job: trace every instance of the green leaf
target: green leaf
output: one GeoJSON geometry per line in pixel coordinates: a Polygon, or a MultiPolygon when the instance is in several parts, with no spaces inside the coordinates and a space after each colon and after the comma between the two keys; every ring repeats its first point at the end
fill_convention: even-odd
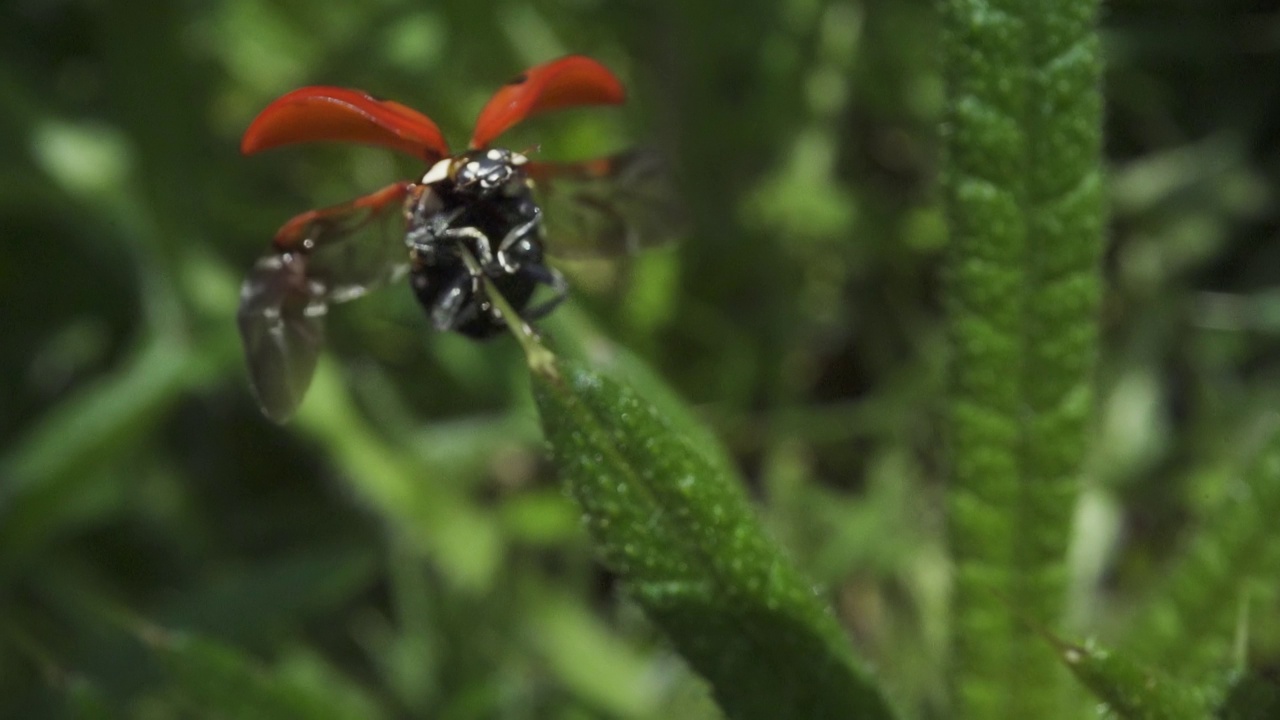
{"type": "Polygon", "coordinates": [[[1061,659],[1083,685],[1119,717],[1131,720],[1202,720],[1210,716],[1211,698],[1206,690],[1175,680],[1156,670],[1136,663],[1126,655],[1101,648],[1093,644],[1073,645],[1050,637],[1050,641],[1056,646],[1061,659]]]}
{"type": "Polygon", "coordinates": [[[942,3],[944,64],[948,78],[943,181],[950,229],[945,297],[952,351],[946,431],[951,455],[950,531],[955,563],[952,672],[956,718],[1048,718],[1060,704],[1057,691],[1060,674],[1051,657],[1010,612],[1010,607],[1046,623],[1058,619],[1065,591],[1065,553],[1092,403],[1092,374],[1096,359],[1104,197],[1100,166],[1101,126],[1100,47],[1095,25],[1097,0],[1055,2],[946,0],[942,3]]]}
{"type": "Polygon", "coordinates": [[[578,504],[607,565],[624,579],[632,594],[692,666],[710,682],[721,708],[732,718],[891,718],[887,703],[855,660],[838,623],[807,582],[764,532],[738,480],[725,472],[716,452],[672,425],[652,404],[625,385],[572,362],[542,357],[534,366],[534,392],[557,468],[578,504]]]}
{"type": "Polygon", "coordinates": [[[595,370],[627,384],[657,408],[666,421],[695,444],[710,460],[717,464],[717,472],[733,475],[733,463],[717,436],[683,398],[647,363],[626,347],[618,344],[600,330],[578,306],[570,304],[558,310],[557,314],[550,322],[555,332],[552,346],[556,354],[588,364],[595,370]]]}

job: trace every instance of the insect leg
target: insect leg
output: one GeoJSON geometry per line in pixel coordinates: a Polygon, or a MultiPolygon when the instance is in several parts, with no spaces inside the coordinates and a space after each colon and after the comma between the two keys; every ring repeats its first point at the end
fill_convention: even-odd
{"type": "Polygon", "coordinates": [[[466,305],[466,301],[475,290],[476,277],[468,272],[455,279],[440,297],[430,312],[433,327],[439,331],[446,331],[455,329],[460,321],[460,313],[466,305]]]}
{"type": "Polygon", "coordinates": [[[535,306],[527,309],[520,315],[527,320],[534,320],[545,316],[553,310],[568,296],[568,283],[560,272],[540,263],[532,263],[523,268],[533,279],[551,288],[553,296],[535,306]]]}
{"type": "Polygon", "coordinates": [[[494,257],[488,236],[475,227],[449,228],[439,233],[436,237],[455,239],[469,238],[475,241],[477,252],[477,261],[486,269],[494,263],[494,257]]]}
{"type": "Polygon", "coordinates": [[[530,220],[514,227],[506,234],[499,244],[496,254],[497,261],[504,272],[515,273],[519,268],[518,264],[510,262],[507,252],[520,241],[526,239],[530,233],[535,233],[541,222],[540,212],[530,220]]]}

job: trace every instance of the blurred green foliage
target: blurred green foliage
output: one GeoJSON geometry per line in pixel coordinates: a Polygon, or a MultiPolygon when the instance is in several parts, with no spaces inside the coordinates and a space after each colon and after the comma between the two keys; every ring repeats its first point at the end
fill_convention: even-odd
{"type": "MultiPolygon", "coordinates": [[[[937,408],[945,351],[936,282],[945,235],[933,185],[941,89],[935,10],[926,0],[742,0],[732,3],[551,0],[408,2],[6,0],[0,13],[0,717],[246,717],[250,706],[273,717],[715,718],[708,694],[595,562],[575,512],[546,464],[520,351],[506,339],[482,345],[432,333],[406,288],[390,289],[332,313],[328,356],[296,421],[283,429],[264,421],[248,394],[233,322],[238,281],[281,222],[300,210],[345,200],[421,170],[381,150],[315,147],[240,158],[237,137],[254,113],[279,93],[309,82],[355,86],[424,110],[459,144],[488,93],[523,67],[570,51],[594,55],[621,72],[634,96],[626,108],[547,117],[511,137],[552,157],[584,157],[644,139],[672,151],[694,226],[685,242],[620,264],[569,266],[575,299],[544,326],[550,336],[581,337],[593,325],[630,348],[704,413],[743,470],[770,530],[831,597],[840,619],[897,703],[912,717],[945,717],[946,563],[937,408]]],[[[1113,229],[1108,250],[1098,417],[1073,543],[1069,630],[1120,640],[1200,525],[1213,523],[1243,489],[1240,470],[1277,398],[1280,141],[1280,16],[1256,3],[1116,0],[1104,20],[1113,229]]],[[[1263,670],[1280,662],[1280,598],[1272,575],[1214,607],[1240,630],[1232,654],[1263,670]]]]}

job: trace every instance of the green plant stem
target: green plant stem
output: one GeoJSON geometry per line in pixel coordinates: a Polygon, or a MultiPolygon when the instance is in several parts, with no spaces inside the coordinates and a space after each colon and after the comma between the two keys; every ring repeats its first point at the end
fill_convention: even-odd
{"type": "Polygon", "coordinates": [[[1096,316],[1104,206],[1100,169],[1100,50],[1095,28],[1096,0],[1064,0],[1060,2],[949,0],[942,3],[947,100],[944,182],[951,234],[945,290],[953,352],[946,429],[951,453],[950,534],[955,564],[952,674],[955,718],[1046,718],[1059,706],[1056,686],[1063,675],[1048,649],[1016,620],[1013,610],[1051,625],[1059,618],[1064,587],[1064,556],[1091,403],[1090,381],[1096,353],[1096,316]]]}

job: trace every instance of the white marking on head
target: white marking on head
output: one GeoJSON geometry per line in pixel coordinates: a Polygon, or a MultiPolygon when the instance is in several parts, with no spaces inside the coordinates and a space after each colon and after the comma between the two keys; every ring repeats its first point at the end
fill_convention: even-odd
{"type": "Polygon", "coordinates": [[[420,182],[424,185],[428,185],[439,182],[448,178],[449,170],[452,161],[449,157],[439,161],[428,170],[423,176],[420,182]]]}
{"type": "Polygon", "coordinates": [[[504,160],[504,151],[500,149],[491,149],[487,151],[486,155],[488,159],[496,161],[500,161],[504,160]]]}

